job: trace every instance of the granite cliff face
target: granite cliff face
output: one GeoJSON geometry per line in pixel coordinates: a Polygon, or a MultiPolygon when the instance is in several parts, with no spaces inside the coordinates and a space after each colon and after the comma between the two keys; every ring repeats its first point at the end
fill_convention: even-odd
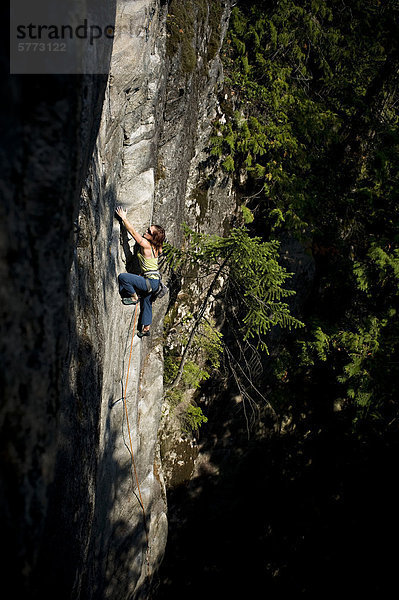
{"type": "Polygon", "coordinates": [[[134,267],[134,245],[114,217],[115,205],[122,204],[139,230],[152,222],[163,223],[171,243],[180,243],[182,221],[208,232],[222,232],[235,206],[230,184],[210,160],[207,150],[212,121],[220,116],[215,95],[222,76],[218,50],[227,25],[230,2],[186,2],[187,30],[176,38],[182,13],[177,3],[154,0],[132,0],[116,4],[116,32],[109,76],[11,77],[8,96],[1,112],[5,133],[1,150],[4,177],[1,227],[3,402],[1,413],[2,484],[1,503],[4,520],[5,571],[20,591],[34,598],[57,594],[58,599],[147,598],[151,580],[161,562],[167,538],[167,506],[158,439],[163,397],[163,323],[168,297],[155,303],[152,336],[144,341],[134,336],[128,384],[125,388],[133,323],[133,309],[122,305],[117,290],[116,274],[134,267]],[[126,401],[139,488],[134,479],[123,396],[126,401]],[[140,500],[141,494],[145,511],[145,522],[140,500]]]}

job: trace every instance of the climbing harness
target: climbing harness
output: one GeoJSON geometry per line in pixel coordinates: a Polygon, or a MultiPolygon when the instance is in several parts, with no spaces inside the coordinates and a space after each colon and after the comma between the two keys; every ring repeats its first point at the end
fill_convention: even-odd
{"type": "Polygon", "coordinates": [[[132,354],[134,336],[136,325],[138,304],[136,304],[135,309],[133,328],[130,349],[126,378],[123,394],[123,402],[124,406],[129,439],[131,459],[135,479],[137,487],[139,500],[143,515],[143,521],[146,540],[146,555],[147,573],[149,576],[149,540],[147,526],[147,519],[144,504],[142,497],[138,476],[134,456],[133,447],[130,429],[127,405],[127,388],[129,377],[130,366],[132,354]]]}
{"type": "Polygon", "coordinates": [[[168,290],[167,286],[162,282],[162,277],[159,271],[151,270],[144,272],[143,276],[144,276],[147,288],[147,292],[153,294],[153,302],[158,298],[162,298],[166,294],[168,290]],[[158,287],[155,291],[152,289],[148,275],[156,275],[159,281],[158,287]]]}
{"type": "Polygon", "coordinates": [[[149,270],[149,271],[145,271],[143,275],[145,279],[148,292],[156,294],[156,292],[154,292],[151,286],[149,279],[151,279],[147,276],[152,275],[156,275],[160,282],[161,278],[161,276],[158,270],[149,270]]]}

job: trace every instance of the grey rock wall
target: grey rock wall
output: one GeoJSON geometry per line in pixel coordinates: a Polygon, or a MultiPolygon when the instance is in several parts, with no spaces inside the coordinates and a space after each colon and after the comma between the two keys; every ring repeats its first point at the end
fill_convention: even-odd
{"type": "MultiPolygon", "coordinates": [[[[69,394],[68,385],[63,378],[67,358],[69,326],[68,301],[69,278],[73,252],[73,231],[79,205],[79,194],[86,175],[100,119],[106,78],[85,76],[8,76],[4,74],[5,85],[0,110],[1,142],[0,146],[1,178],[0,270],[1,322],[0,358],[2,399],[0,411],[0,450],[1,462],[0,491],[3,581],[7,587],[12,586],[14,593],[34,598],[40,585],[39,566],[45,555],[46,525],[53,493],[55,466],[59,452],[61,422],[63,418],[64,398],[69,394]]],[[[61,564],[61,547],[57,553],[61,564]]],[[[68,518],[73,523],[75,515],[68,518]]]]}
{"type": "MultiPolygon", "coordinates": [[[[210,58],[209,48],[216,33],[219,46],[226,33],[230,11],[230,2],[220,2],[217,12],[217,23],[212,19],[216,16],[210,11],[196,19],[191,38],[196,57],[196,69],[188,72],[180,47],[176,54],[167,57],[166,84],[164,104],[164,117],[161,123],[158,148],[158,180],[155,192],[154,221],[166,226],[169,241],[178,246],[183,242],[181,224],[185,223],[195,230],[210,234],[222,234],[231,226],[237,207],[232,181],[220,167],[220,162],[210,154],[210,139],[214,122],[224,117],[218,101],[223,81],[223,73],[218,52],[210,58]]],[[[184,409],[183,404],[174,410],[166,399],[163,409],[164,414],[160,434],[162,466],[165,481],[168,488],[188,482],[194,471],[194,467],[198,454],[198,447],[195,437],[182,431],[182,422],[179,415],[184,409]]],[[[190,312],[195,315],[208,284],[208,279],[193,280],[182,277],[175,285],[173,291],[175,322],[181,322],[187,309],[187,298],[189,298],[190,312]]],[[[172,332],[165,342],[172,348],[180,343],[179,337],[188,333],[177,331],[172,332]]],[[[215,315],[216,299],[211,296],[206,317],[215,315]]],[[[194,394],[195,389],[185,395],[188,402],[194,394]]],[[[198,7],[202,2],[192,3],[198,7]]]]}
{"type": "MultiPolygon", "coordinates": [[[[163,404],[163,319],[168,303],[167,297],[154,304],[154,319],[151,338],[142,341],[134,337],[127,403],[134,455],[140,489],[131,475],[131,461],[126,419],[120,398],[124,384],[132,326],[132,309],[121,305],[115,284],[117,272],[134,269],[134,243],[111,215],[115,205],[122,204],[128,211],[129,219],[142,231],[152,222],[159,222],[165,227],[169,241],[179,243],[181,222],[203,227],[198,216],[209,218],[208,232],[221,231],[224,218],[231,214],[232,195],[215,164],[210,170],[215,173],[208,203],[213,207],[198,211],[191,190],[208,178],[205,167],[199,165],[206,160],[212,121],[218,114],[216,91],[222,75],[218,56],[205,65],[206,48],[203,44],[205,21],[199,22],[192,41],[196,49],[197,65],[189,75],[183,71],[179,54],[170,56],[167,51],[169,6],[157,2],[137,1],[124,3],[117,15],[116,27],[134,32],[133,38],[122,36],[116,38],[109,81],[95,157],[84,193],[80,221],[81,233],[75,270],[77,282],[81,279],[77,265],[83,260],[88,272],[99,272],[106,264],[110,285],[104,292],[104,280],[97,291],[96,308],[101,310],[101,318],[94,323],[88,336],[92,338],[103,332],[104,348],[98,467],[93,527],[87,558],[88,569],[83,579],[82,593],[85,598],[146,597],[153,576],[161,562],[167,538],[166,493],[160,456],[158,434],[163,404]],[[98,238],[95,246],[81,247],[91,236],[84,233],[86,229],[93,232],[93,223],[98,238]],[[142,511],[138,496],[142,496],[147,524],[149,547],[146,542],[142,511]],[[177,88],[186,90],[169,107],[177,88]]],[[[228,6],[225,4],[220,33],[221,39],[227,23],[228,6]]],[[[83,311],[82,326],[89,322],[83,311]]]]}
{"type": "MultiPolygon", "coordinates": [[[[213,58],[209,58],[209,44],[215,34],[220,44],[226,33],[230,11],[230,1],[221,1],[207,4],[220,5],[217,23],[213,22],[210,9],[201,15],[195,13],[196,19],[191,38],[196,58],[196,68],[188,72],[180,51],[166,57],[164,104],[163,117],[160,124],[157,158],[158,178],[155,195],[154,219],[166,226],[170,242],[178,245],[182,239],[181,224],[186,223],[195,229],[210,233],[220,233],[230,223],[235,204],[231,180],[221,171],[219,162],[210,155],[210,138],[214,121],[223,117],[217,98],[223,78],[221,63],[218,52],[213,58]]],[[[192,2],[193,6],[205,4],[192,2]]]]}
{"type": "MultiPolygon", "coordinates": [[[[208,46],[215,20],[210,20],[210,2],[193,3],[194,29],[190,41],[197,60],[189,74],[184,70],[181,52],[168,52],[168,3],[155,0],[128,0],[117,4],[115,37],[109,77],[11,77],[0,113],[4,133],[0,153],[3,175],[0,231],[2,336],[1,341],[3,403],[0,410],[2,472],[0,494],[4,553],[3,568],[15,591],[31,598],[122,599],[147,597],[151,579],[161,562],[167,538],[167,506],[158,439],[163,397],[163,319],[169,298],[156,302],[151,337],[143,340],[134,335],[128,385],[125,389],[133,327],[133,309],[121,304],[117,288],[117,273],[134,268],[134,245],[114,217],[115,205],[122,204],[140,231],[152,221],[164,224],[170,242],[181,242],[180,224],[185,221],[210,232],[221,232],[235,203],[229,184],[208,157],[207,147],[212,120],[220,117],[215,93],[222,76],[218,54],[209,57],[208,46]],[[132,471],[129,434],[123,399],[125,395],[139,489],[132,471]]],[[[221,2],[219,38],[227,26],[229,2],[221,2]]]]}
{"type": "MultiPolygon", "coordinates": [[[[122,35],[116,38],[99,136],[89,178],[83,196],[77,256],[74,269],[76,280],[74,288],[78,289],[84,272],[97,273],[106,267],[103,280],[97,281],[94,304],[102,315],[92,324],[88,335],[92,339],[101,334],[104,346],[98,460],[93,528],[86,561],[88,568],[83,578],[82,595],[86,598],[146,598],[153,575],[161,562],[167,538],[166,493],[159,453],[158,430],[160,426],[163,395],[163,317],[167,307],[168,297],[154,304],[154,319],[151,338],[141,341],[135,336],[127,397],[128,414],[139,486],[132,476],[127,425],[121,397],[126,373],[132,323],[132,309],[121,305],[115,284],[117,272],[134,269],[134,243],[111,214],[115,206],[121,203],[128,211],[129,219],[142,231],[152,222],[160,222],[167,231],[168,239],[176,243],[180,241],[180,225],[185,221],[198,225],[200,216],[207,216],[212,224],[208,231],[220,231],[224,217],[231,213],[231,191],[220,181],[217,168],[209,203],[213,203],[213,217],[209,208],[197,210],[190,190],[207,178],[200,166],[206,159],[212,120],[217,117],[216,88],[222,76],[218,55],[205,66],[205,47],[201,47],[206,20],[198,24],[196,39],[191,42],[196,46],[197,66],[188,76],[182,68],[179,54],[171,56],[167,51],[169,6],[155,1],[124,2],[117,12],[116,29],[133,32],[133,36],[122,35]],[[143,499],[149,546],[146,540],[139,495],[143,499]],[[185,90],[170,107],[170,100],[177,88],[185,90]],[[86,242],[96,230],[96,244],[86,242]],[[79,270],[80,260],[85,267],[79,270]]],[[[228,10],[226,4],[220,34],[221,39],[226,26],[228,10]]],[[[88,326],[88,319],[84,309],[80,316],[83,328],[88,326]]]]}

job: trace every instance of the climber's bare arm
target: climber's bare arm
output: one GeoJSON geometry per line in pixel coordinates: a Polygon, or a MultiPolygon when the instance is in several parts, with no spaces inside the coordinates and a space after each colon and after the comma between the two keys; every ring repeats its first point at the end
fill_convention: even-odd
{"type": "Polygon", "coordinates": [[[116,214],[118,215],[126,229],[133,237],[138,244],[144,248],[151,248],[150,243],[139,233],[135,230],[132,224],[128,221],[127,216],[127,211],[120,206],[116,207],[116,214]]]}

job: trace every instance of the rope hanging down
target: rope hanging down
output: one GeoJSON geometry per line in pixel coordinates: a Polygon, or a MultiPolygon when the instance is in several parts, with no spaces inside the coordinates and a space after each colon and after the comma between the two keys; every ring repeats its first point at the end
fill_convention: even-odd
{"type": "Polygon", "coordinates": [[[123,396],[123,401],[129,438],[130,450],[132,464],[138,492],[139,499],[143,515],[144,528],[146,537],[147,549],[147,554],[149,549],[149,541],[147,527],[147,522],[145,510],[140,488],[134,456],[132,441],[131,437],[129,421],[126,398],[127,394],[127,389],[133,345],[135,331],[136,325],[138,304],[136,304],[135,309],[134,319],[131,343],[130,348],[129,358],[123,396]]]}

